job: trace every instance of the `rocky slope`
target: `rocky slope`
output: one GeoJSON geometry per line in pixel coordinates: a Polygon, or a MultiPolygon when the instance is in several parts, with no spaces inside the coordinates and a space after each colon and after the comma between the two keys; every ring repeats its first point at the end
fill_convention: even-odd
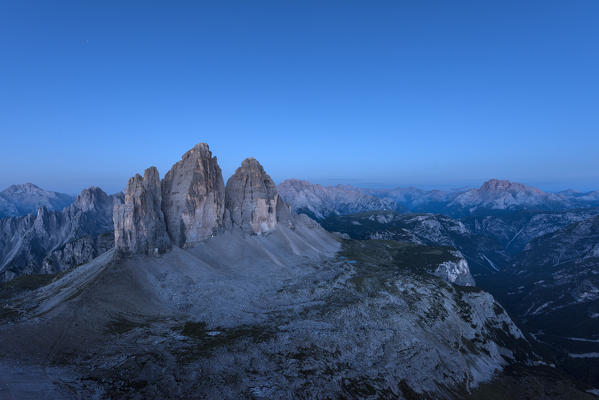
{"type": "Polygon", "coordinates": [[[38,208],[43,206],[48,210],[61,210],[71,204],[75,199],[74,197],[66,194],[43,190],[37,186],[30,183],[19,185],[13,185],[0,192],[0,218],[15,216],[21,216],[36,212],[38,208]]]}
{"type": "Polygon", "coordinates": [[[279,184],[277,188],[283,200],[289,204],[295,212],[304,213],[317,220],[325,218],[331,215],[338,215],[349,214],[373,210],[403,210],[403,207],[399,207],[395,202],[385,199],[381,199],[366,193],[359,189],[348,185],[327,186],[323,186],[305,181],[293,179],[289,179],[279,184]]]}
{"type": "Polygon", "coordinates": [[[25,216],[0,219],[0,281],[10,280],[22,274],[56,273],[87,262],[113,246],[112,232],[113,228],[112,211],[114,203],[120,201],[120,195],[109,196],[96,186],[83,191],[70,206],[61,211],[51,211],[42,206],[36,213],[25,216]]]}
{"type": "Polygon", "coordinates": [[[227,212],[232,224],[249,233],[260,234],[272,231],[279,222],[291,224],[291,213],[289,208],[282,200],[272,179],[266,173],[258,161],[252,158],[247,158],[227,182],[225,194],[225,201],[227,212]]]}
{"type": "MultiPolygon", "coordinates": [[[[572,211],[540,213],[517,211],[500,215],[466,218],[464,223],[445,216],[430,214],[397,214],[387,211],[330,217],[322,221],[323,227],[357,239],[386,239],[420,244],[449,246],[460,250],[473,270],[477,285],[493,293],[516,319],[535,342],[537,350],[574,375],[597,387],[599,383],[598,376],[593,371],[599,370],[597,324],[599,313],[599,219],[596,208],[572,211]]],[[[455,274],[460,268],[454,263],[451,269],[455,274]]]]}
{"type": "MultiPolygon", "coordinates": [[[[324,398],[328,397],[395,398],[464,398],[472,388],[495,377],[505,366],[533,356],[520,331],[490,295],[477,289],[452,284],[435,274],[438,266],[457,259],[444,248],[408,245],[385,241],[345,241],[338,256],[339,244],[318,227],[304,224],[310,221],[300,216],[293,229],[280,225],[267,235],[250,235],[240,230],[225,231],[193,247],[176,248],[156,258],[141,255],[114,263],[101,258],[71,271],[60,279],[31,293],[11,297],[12,323],[0,326],[0,353],[21,371],[20,376],[40,365],[55,375],[53,389],[67,398],[81,397],[142,398],[324,398]]],[[[7,384],[16,396],[20,387],[7,384]]]]}

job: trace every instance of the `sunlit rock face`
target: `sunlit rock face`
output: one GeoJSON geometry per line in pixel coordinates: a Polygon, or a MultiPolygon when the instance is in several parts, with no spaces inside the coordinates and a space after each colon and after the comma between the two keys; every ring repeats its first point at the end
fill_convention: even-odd
{"type": "Polygon", "coordinates": [[[200,143],[183,155],[181,160],[174,165],[164,178],[162,182],[162,208],[165,218],[168,233],[173,243],[181,247],[190,247],[210,237],[223,226],[225,205],[225,189],[221,170],[217,162],[217,158],[213,157],[208,145],[204,143],[200,143]]]}
{"type": "Polygon", "coordinates": [[[258,161],[252,158],[244,160],[233,176],[227,181],[225,199],[226,209],[233,225],[249,233],[262,234],[272,231],[279,222],[290,223],[290,210],[279,197],[276,186],[270,177],[264,170],[258,161]]]}
{"type": "Polygon", "coordinates": [[[115,246],[120,253],[128,254],[143,253],[149,254],[154,253],[162,253],[170,248],[170,240],[167,234],[165,221],[161,206],[162,201],[160,180],[158,171],[155,166],[145,170],[143,178],[138,174],[128,180],[125,198],[125,204],[115,205],[113,216],[115,232],[115,246]]]}

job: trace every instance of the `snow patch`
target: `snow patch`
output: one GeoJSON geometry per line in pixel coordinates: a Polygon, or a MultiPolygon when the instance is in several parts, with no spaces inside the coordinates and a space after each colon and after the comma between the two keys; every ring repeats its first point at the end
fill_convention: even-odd
{"type": "Polygon", "coordinates": [[[599,397],[599,389],[595,388],[587,390],[587,392],[594,395],[599,397]]]}
{"type": "Polygon", "coordinates": [[[486,255],[482,255],[482,256],[490,265],[494,270],[498,272],[500,271],[495,265],[486,255]]]}
{"type": "Polygon", "coordinates": [[[553,301],[550,301],[545,303],[539,307],[534,311],[531,313],[534,315],[540,314],[542,310],[543,310],[549,306],[549,305],[553,303],[553,301]]]}
{"type": "Polygon", "coordinates": [[[573,341],[588,342],[595,343],[599,343],[599,340],[595,339],[578,338],[574,337],[566,337],[564,338],[573,341]]]}

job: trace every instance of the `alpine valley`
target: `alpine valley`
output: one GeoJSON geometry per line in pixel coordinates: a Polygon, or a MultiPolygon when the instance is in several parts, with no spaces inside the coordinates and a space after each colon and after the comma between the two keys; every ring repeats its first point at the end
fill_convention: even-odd
{"type": "Polygon", "coordinates": [[[346,185],[328,187],[291,179],[276,185],[256,158],[246,158],[227,182],[208,145],[201,142],[188,151],[162,177],[155,166],[130,178],[123,192],[110,195],[93,186],[74,197],[45,191],[33,185],[13,186],[0,193],[0,376],[0,398],[23,399],[237,399],[354,398],[373,399],[593,399],[599,392],[599,198],[596,192],[547,193],[522,184],[492,179],[476,189],[460,191],[426,191],[417,189],[367,190],[346,185]]]}
{"type": "MultiPolygon", "coordinates": [[[[322,219],[311,210],[324,203],[319,201],[307,202],[310,193],[334,191],[338,193],[337,187],[321,187],[304,182],[305,193],[283,192],[284,197],[296,210],[314,216],[324,228],[344,238],[359,240],[388,240],[419,245],[438,245],[453,248],[467,261],[477,286],[491,293],[507,310],[537,353],[542,355],[554,365],[583,382],[589,393],[599,394],[599,211],[596,192],[580,193],[571,190],[558,193],[548,193],[522,184],[493,179],[484,183],[480,188],[463,191],[425,191],[417,189],[368,190],[357,188],[352,189],[385,201],[385,208],[370,207],[373,202],[362,201],[351,206],[357,213],[344,213],[332,204],[329,209],[319,209],[322,219]]],[[[288,187],[288,181],[279,185],[288,187]]]]}

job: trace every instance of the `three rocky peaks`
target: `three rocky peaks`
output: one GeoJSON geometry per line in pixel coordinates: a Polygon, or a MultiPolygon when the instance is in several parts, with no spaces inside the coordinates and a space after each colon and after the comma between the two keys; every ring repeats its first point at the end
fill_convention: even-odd
{"type": "Polygon", "coordinates": [[[245,159],[225,186],[220,168],[206,143],[200,143],[183,155],[181,160],[174,164],[161,181],[156,166],[146,169],[143,177],[138,174],[128,180],[124,204],[115,205],[113,216],[116,249],[121,254],[152,253],[163,253],[174,246],[185,247],[193,246],[222,231],[237,229],[250,234],[263,234],[274,230],[279,223],[290,225],[292,221],[291,209],[280,199],[274,183],[257,160],[251,158],[245,159]]]}

